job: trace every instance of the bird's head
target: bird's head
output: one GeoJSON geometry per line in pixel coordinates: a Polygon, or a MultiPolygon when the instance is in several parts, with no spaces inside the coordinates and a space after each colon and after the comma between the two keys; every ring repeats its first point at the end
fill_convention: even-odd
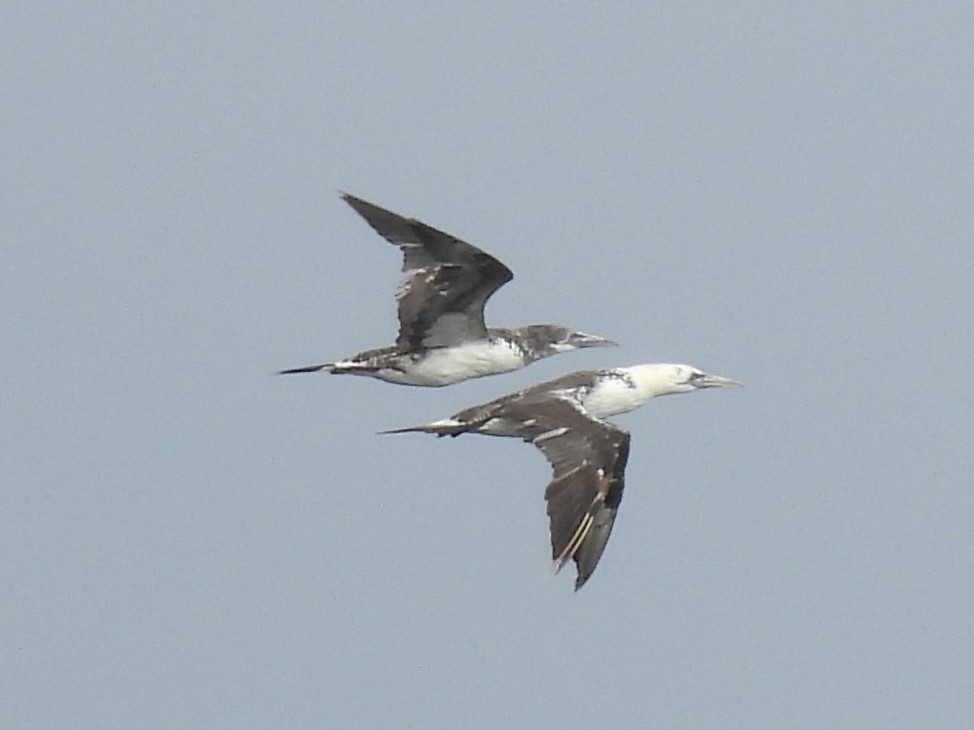
{"type": "Polygon", "coordinates": [[[617,346],[617,343],[606,338],[573,330],[564,326],[548,324],[530,325],[518,328],[517,333],[522,340],[530,345],[533,350],[545,356],[560,353],[569,352],[580,348],[617,346]]]}
{"type": "Polygon", "coordinates": [[[707,388],[731,386],[741,386],[741,382],[722,376],[709,374],[695,367],[683,364],[655,363],[656,364],[639,365],[627,368],[635,379],[645,388],[650,391],[656,396],[669,394],[690,392],[707,388]]]}

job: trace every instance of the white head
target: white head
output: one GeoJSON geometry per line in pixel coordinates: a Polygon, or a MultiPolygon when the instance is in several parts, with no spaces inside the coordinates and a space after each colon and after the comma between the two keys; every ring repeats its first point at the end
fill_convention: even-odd
{"type": "Polygon", "coordinates": [[[646,391],[651,397],[677,393],[684,393],[707,388],[743,385],[739,382],[726,377],[709,374],[693,366],[683,364],[655,363],[625,368],[639,385],[640,389],[646,391]]]}

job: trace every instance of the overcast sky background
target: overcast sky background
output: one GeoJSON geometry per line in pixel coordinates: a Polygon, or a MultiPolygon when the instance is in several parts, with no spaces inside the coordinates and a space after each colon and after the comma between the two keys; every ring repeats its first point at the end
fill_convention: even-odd
{"type": "Polygon", "coordinates": [[[804,10],[773,3],[587,4],[174,3],[152,10],[127,4],[25,3],[0,10],[2,367],[0,490],[0,726],[18,728],[954,728],[974,726],[974,385],[974,9],[958,4],[817,3],[804,10]],[[594,578],[575,595],[571,570],[552,578],[543,493],[550,471],[539,452],[514,440],[375,436],[378,430],[428,420],[573,369],[672,360],[743,380],[746,388],[666,398],[616,420],[634,434],[625,496],[613,536],[594,578]],[[623,346],[554,357],[519,372],[434,391],[324,375],[278,379],[273,372],[393,342],[400,257],[338,198],[339,188],[425,221],[493,252],[517,274],[487,309],[494,325],[553,321],[614,338],[623,346]]]}

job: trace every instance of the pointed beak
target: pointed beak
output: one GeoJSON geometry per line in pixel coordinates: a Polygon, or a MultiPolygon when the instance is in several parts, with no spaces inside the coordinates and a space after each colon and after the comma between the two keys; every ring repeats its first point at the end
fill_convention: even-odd
{"type": "Polygon", "coordinates": [[[618,343],[605,338],[580,332],[576,332],[569,337],[569,342],[577,348],[618,346],[618,343]]]}
{"type": "Polygon", "coordinates": [[[692,384],[697,388],[707,388],[733,386],[742,386],[743,383],[733,379],[717,375],[707,374],[699,378],[693,379],[692,384]]]}

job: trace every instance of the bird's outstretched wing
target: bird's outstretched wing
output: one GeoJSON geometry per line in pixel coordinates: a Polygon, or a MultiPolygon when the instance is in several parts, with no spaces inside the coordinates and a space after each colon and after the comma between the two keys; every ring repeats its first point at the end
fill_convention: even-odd
{"type": "Polygon", "coordinates": [[[474,246],[412,218],[407,218],[344,192],[342,198],[357,211],[379,235],[400,248],[403,253],[403,270],[407,275],[397,295],[400,328],[396,344],[401,351],[409,351],[448,346],[486,338],[487,332],[484,320],[484,306],[494,292],[513,278],[513,274],[503,263],[474,246]]]}
{"type": "Polygon", "coordinates": [[[534,401],[529,399],[506,405],[501,416],[512,421],[519,420],[518,435],[541,450],[553,468],[552,478],[545,491],[553,557],[557,571],[571,558],[577,567],[576,591],[583,586],[594,571],[609,539],[624,488],[624,474],[629,452],[630,434],[612,424],[590,416],[571,400],[548,398],[534,401]]]}

